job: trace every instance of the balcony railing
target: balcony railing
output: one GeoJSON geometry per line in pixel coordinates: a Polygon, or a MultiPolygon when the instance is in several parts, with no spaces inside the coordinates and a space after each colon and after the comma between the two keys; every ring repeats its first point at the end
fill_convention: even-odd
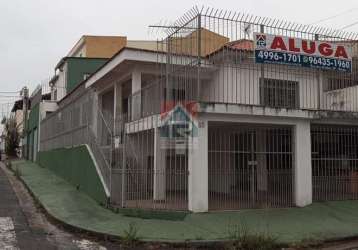
{"type": "MultiPolygon", "coordinates": [[[[143,88],[129,97],[129,112],[131,121],[163,112],[166,107],[171,107],[180,102],[194,102],[243,105],[267,107],[278,109],[287,109],[321,111],[331,111],[358,112],[358,79],[355,73],[355,66],[352,73],[338,72],[323,70],[301,68],[283,65],[260,65],[254,64],[251,59],[251,63],[213,63],[203,68],[196,66],[189,66],[190,70],[186,69],[172,73],[168,82],[164,79],[159,80],[143,88]]],[[[353,59],[354,66],[358,60],[353,59]]]]}

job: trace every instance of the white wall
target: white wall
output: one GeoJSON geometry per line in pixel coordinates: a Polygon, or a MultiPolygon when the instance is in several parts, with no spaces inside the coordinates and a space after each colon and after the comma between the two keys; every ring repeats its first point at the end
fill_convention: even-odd
{"type": "Polygon", "coordinates": [[[354,111],[358,111],[358,86],[354,86],[348,88],[340,89],[332,91],[328,91],[323,93],[323,97],[321,101],[322,108],[324,109],[333,110],[354,111]]]}
{"type": "MultiPolygon", "coordinates": [[[[203,114],[201,119],[205,121],[210,127],[210,122],[223,122],[240,123],[241,125],[252,124],[283,125],[292,126],[293,130],[294,155],[293,162],[293,169],[295,178],[294,185],[294,203],[298,206],[306,206],[312,202],[312,188],[311,165],[310,127],[311,119],[300,119],[280,117],[245,116],[221,114],[203,114]]],[[[209,190],[224,193],[228,193],[234,180],[229,176],[224,175],[214,179],[216,180],[210,183],[209,190]]],[[[220,170],[225,171],[225,169],[229,170],[233,166],[234,159],[228,154],[219,153],[221,154],[220,160],[218,157],[209,158],[208,162],[214,166],[217,164],[221,165],[220,170]]],[[[217,138],[220,150],[225,151],[229,151],[230,149],[231,141],[225,135],[225,138],[217,138]]],[[[207,171],[203,171],[203,176],[207,175],[207,171]]],[[[204,152],[202,152],[200,157],[205,157],[204,152]]],[[[223,132],[229,134],[231,130],[223,132]]],[[[215,146],[208,145],[215,150],[215,146]]],[[[202,178],[196,181],[203,181],[202,178]]],[[[201,169],[206,169],[203,165],[201,169]]]]}
{"type": "Polygon", "coordinates": [[[198,121],[198,137],[189,137],[188,160],[188,169],[189,173],[188,180],[188,209],[193,212],[208,212],[208,124],[207,120],[199,118],[198,121]]]}
{"type": "Polygon", "coordinates": [[[294,131],[294,139],[295,145],[294,160],[295,171],[294,175],[295,181],[294,180],[295,200],[295,205],[301,207],[308,205],[312,203],[312,172],[311,149],[311,140],[310,121],[305,121],[303,120],[296,123],[294,131]]]}
{"type": "MultiPolygon", "coordinates": [[[[232,103],[256,105],[260,105],[260,100],[259,81],[261,74],[261,65],[255,64],[241,64],[237,65],[221,65],[213,75],[212,80],[203,82],[201,95],[204,101],[224,103],[232,103]]],[[[299,103],[300,107],[305,109],[318,107],[318,99],[319,81],[316,73],[312,70],[308,70],[286,66],[276,65],[265,65],[264,72],[264,77],[266,78],[279,79],[299,82],[299,103]]]]}
{"type": "MultiPolygon", "coordinates": [[[[52,101],[42,101],[39,105],[39,119],[37,131],[36,136],[37,145],[36,151],[37,149],[37,152],[41,151],[41,133],[41,121],[46,118],[46,112],[53,112],[57,110],[58,108],[58,106],[56,102],[52,101]]],[[[35,139],[35,136],[34,137],[35,139]]]]}
{"type": "Polygon", "coordinates": [[[61,100],[66,94],[66,84],[67,78],[66,80],[67,72],[67,64],[65,63],[61,70],[58,70],[58,78],[54,84],[54,88],[53,91],[55,90],[57,91],[56,98],[54,98],[54,93],[52,92],[51,94],[52,100],[57,101],[61,100]]]}
{"type": "Polygon", "coordinates": [[[40,104],[40,121],[41,121],[46,118],[46,112],[53,112],[57,110],[58,106],[56,102],[48,101],[42,101],[40,104]]]}

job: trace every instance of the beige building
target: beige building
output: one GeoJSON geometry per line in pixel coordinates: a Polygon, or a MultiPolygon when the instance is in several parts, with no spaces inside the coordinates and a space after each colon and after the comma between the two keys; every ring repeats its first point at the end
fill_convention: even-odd
{"type": "Polygon", "coordinates": [[[66,57],[78,57],[101,58],[109,58],[113,56],[117,52],[126,45],[128,39],[124,36],[101,36],[83,35],[80,39],[69,52],[66,57]]]}

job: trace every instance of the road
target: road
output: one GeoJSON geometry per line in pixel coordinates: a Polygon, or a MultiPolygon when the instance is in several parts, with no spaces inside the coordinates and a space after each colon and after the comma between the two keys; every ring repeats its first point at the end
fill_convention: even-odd
{"type": "Polygon", "coordinates": [[[49,242],[46,237],[43,233],[34,231],[30,228],[25,215],[23,211],[8,179],[3,169],[4,168],[0,168],[0,249],[7,249],[5,248],[14,249],[57,249],[54,245],[49,242]]]}
{"type": "Polygon", "coordinates": [[[49,222],[46,217],[36,206],[32,198],[20,181],[8,170],[2,162],[0,162],[0,249],[13,250],[49,250],[56,249],[60,250],[64,249],[75,250],[110,250],[118,248],[111,244],[106,242],[98,242],[81,237],[81,235],[75,235],[65,231],[58,226],[49,222]]]}

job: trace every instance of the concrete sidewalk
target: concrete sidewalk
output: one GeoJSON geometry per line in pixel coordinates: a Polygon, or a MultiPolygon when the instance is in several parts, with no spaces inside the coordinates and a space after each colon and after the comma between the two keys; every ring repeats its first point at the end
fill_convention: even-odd
{"type": "Polygon", "coordinates": [[[234,227],[244,227],[253,232],[264,232],[276,237],[282,242],[297,242],[303,240],[322,240],[358,236],[358,201],[316,203],[305,208],[270,209],[252,210],[243,210],[235,212],[216,212],[201,214],[189,214],[181,221],[176,221],[153,219],[145,219],[129,217],[122,214],[117,214],[100,206],[93,200],[62,179],[58,177],[48,170],[40,167],[36,164],[22,161],[13,162],[13,167],[20,169],[22,179],[50,214],[57,219],[73,226],[91,231],[113,235],[121,236],[131,223],[135,223],[142,240],[167,241],[208,240],[219,240],[228,239],[229,231],[234,227]]]}

